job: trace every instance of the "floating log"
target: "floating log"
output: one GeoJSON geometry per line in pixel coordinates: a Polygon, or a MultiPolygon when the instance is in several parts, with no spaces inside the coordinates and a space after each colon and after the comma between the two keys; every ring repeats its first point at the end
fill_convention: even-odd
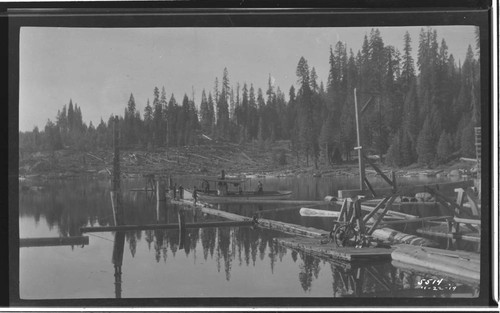
{"type": "Polygon", "coordinates": [[[445,219],[448,220],[454,218],[451,216],[430,216],[432,217],[427,217],[411,219],[394,221],[390,221],[382,222],[382,225],[386,226],[387,225],[403,224],[419,222],[426,221],[433,221],[445,219]]]}
{"type": "MultiPolygon", "coordinates": [[[[388,210],[386,213],[387,216],[394,217],[398,217],[406,219],[412,219],[417,218],[417,216],[409,214],[399,212],[391,210],[388,210]]],[[[361,209],[365,211],[371,212],[375,210],[376,209],[372,207],[367,205],[361,205],[361,209]]],[[[335,202],[339,205],[343,205],[343,201],[339,200],[335,202]]]]}
{"type": "Polygon", "coordinates": [[[335,211],[322,210],[318,209],[306,208],[305,207],[300,209],[299,213],[301,216],[316,217],[339,217],[341,212],[335,211]]]}
{"type": "Polygon", "coordinates": [[[289,200],[269,199],[265,200],[251,199],[240,199],[228,197],[227,198],[221,197],[221,199],[210,199],[208,202],[212,204],[224,203],[225,204],[247,204],[245,203],[252,204],[293,204],[302,205],[323,204],[327,204],[331,202],[329,202],[314,200],[289,200]]]}
{"type": "MultiPolygon", "coordinates": [[[[293,224],[277,221],[259,218],[257,221],[256,226],[269,229],[280,231],[289,234],[315,238],[321,238],[325,237],[329,235],[329,231],[293,224]]],[[[254,221],[254,218],[244,216],[211,208],[206,204],[202,204],[198,202],[195,206],[198,208],[204,213],[225,218],[230,220],[237,221],[254,221]]],[[[183,203],[189,205],[194,205],[192,201],[187,200],[183,200],[183,203]]]]}
{"type": "Polygon", "coordinates": [[[475,242],[480,242],[481,238],[480,233],[474,232],[468,232],[464,230],[457,232],[449,232],[448,225],[435,225],[437,226],[432,226],[425,228],[420,228],[416,230],[417,233],[425,235],[438,237],[445,238],[458,239],[466,241],[475,242]]]}
{"type": "Polygon", "coordinates": [[[454,220],[455,222],[469,224],[477,225],[481,225],[481,220],[477,219],[468,219],[455,217],[454,220]]]}
{"type": "Polygon", "coordinates": [[[412,245],[417,246],[438,246],[439,244],[432,240],[408,234],[401,232],[388,228],[378,228],[380,229],[375,229],[372,235],[374,238],[390,242],[392,244],[403,243],[412,245]]]}
{"type": "Polygon", "coordinates": [[[19,245],[21,247],[38,247],[53,246],[76,245],[74,246],[89,245],[89,236],[72,236],[70,237],[53,237],[31,238],[20,238],[19,245]]]}
{"type": "MultiPolygon", "coordinates": [[[[173,224],[158,224],[136,225],[105,226],[95,227],[81,227],[80,230],[82,233],[95,232],[123,231],[147,230],[162,229],[179,229],[179,223],[173,224]]],[[[231,221],[210,222],[196,223],[187,223],[183,226],[186,228],[199,228],[222,227],[230,227],[249,226],[253,225],[253,221],[251,220],[231,221]]]]}
{"type": "MultiPolygon", "coordinates": [[[[480,280],[480,263],[476,261],[472,261],[469,259],[460,258],[464,254],[461,252],[456,252],[455,255],[451,256],[454,251],[443,250],[439,249],[433,249],[404,245],[398,245],[391,255],[393,260],[434,270],[452,274],[476,280],[480,280]]],[[[471,253],[466,254],[471,258],[476,260],[479,258],[471,253]]]]}
{"type": "MultiPolygon", "coordinates": [[[[464,181],[448,183],[433,184],[425,185],[405,186],[401,186],[397,188],[397,194],[405,196],[413,196],[417,193],[424,192],[428,192],[430,187],[440,191],[442,193],[448,193],[453,194],[455,188],[465,188],[474,186],[474,180],[467,180],[469,181],[464,181]]],[[[353,198],[357,196],[370,196],[371,192],[368,190],[354,189],[356,190],[338,190],[338,198],[342,199],[347,198],[353,198]]],[[[394,189],[392,188],[378,188],[374,190],[378,197],[385,197],[390,196],[395,194],[394,189]]]]}
{"type": "Polygon", "coordinates": [[[460,160],[463,161],[472,162],[476,163],[477,161],[477,159],[476,159],[461,157],[460,160]]]}
{"type": "Polygon", "coordinates": [[[303,238],[293,237],[295,238],[280,238],[274,239],[280,244],[284,246],[302,251],[325,258],[338,259],[351,262],[358,261],[371,261],[385,259],[390,259],[393,249],[379,248],[365,248],[343,247],[338,247],[333,243],[322,244],[319,239],[303,238]]]}

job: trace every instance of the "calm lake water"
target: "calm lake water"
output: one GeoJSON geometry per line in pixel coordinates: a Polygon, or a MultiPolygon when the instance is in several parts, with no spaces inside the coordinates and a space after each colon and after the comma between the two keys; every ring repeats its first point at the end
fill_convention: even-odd
{"type": "MultiPolygon", "coordinates": [[[[121,298],[250,297],[474,297],[480,292],[477,284],[451,278],[415,273],[390,262],[359,265],[346,265],[328,262],[278,245],[273,239],[284,235],[276,232],[248,227],[222,227],[218,228],[188,229],[186,235],[181,237],[178,230],[159,230],[88,233],[90,244],[81,246],[20,247],[20,299],[121,298]],[[442,285],[450,287],[441,291],[425,291],[418,286],[421,278],[444,278],[442,285]]],[[[114,225],[109,193],[110,181],[93,178],[79,178],[62,180],[33,181],[28,184],[37,188],[19,191],[19,238],[80,236],[80,227],[114,225]]],[[[171,204],[157,210],[156,198],[143,192],[128,191],[134,188],[143,188],[145,184],[143,178],[122,180],[123,199],[126,224],[177,223],[179,207],[171,204]]],[[[338,189],[356,189],[358,185],[357,177],[263,178],[250,180],[246,187],[254,190],[258,179],[264,183],[264,189],[292,190],[294,199],[322,199],[327,195],[336,195],[338,189]]],[[[248,216],[260,211],[262,217],[329,230],[333,227],[331,219],[299,216],[299,207],[273,212],[278,205],[221,205],[220,209],[248,216]]],[[[217,218],[192,211],[186,213],[186,222],[216,221],[217,218]]],[[[399,178],[399,184],[419,184],[447,180],[432,178],[399,178]]],[[[191,188],[195,182],[191,177],[174,178],[173,180],[191,188]]],[[[371,178],[375,186],[385,186],[383,181],[371,178]]],[[[462,248],[474,250],[474,246],[463,244],[462,248]]]]}

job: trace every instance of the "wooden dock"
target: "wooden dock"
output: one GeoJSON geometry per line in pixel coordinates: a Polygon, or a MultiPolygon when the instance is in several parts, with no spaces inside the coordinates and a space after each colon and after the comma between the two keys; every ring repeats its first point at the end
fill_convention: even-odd
{"type": "MultiPolygon", "coordinates": [[[[157,224],[135,225],[126,225],[108,226],[86,227],[81,227],[80,230],[82,233],[95,232],[126,231],[146,230],[165,229],[179,229],[179,224],[172,223],[170,224],[157,224]]],[[[191,223],[187,223],[182,226],[187,229],[198,228],[228,227],[252,226],[253,222],[251,220],[247,221],[227,221],[213,222],[191,223]]]]}
{"type": "Polygon", "coordinates": [[[35,247],[58,246],[81,246],[89,244],[89,236],[72,236],[70,237],[53,237],[31,238],[19,238],[19,247],[35,247]]]}
{"type": "MultiPolygon", "coordinates": [[[[215,209],[210,207],[210,205],[199,203],[196,203],[196,207],[204,213],[220,217],[235,221],[251,221],[256,222],[255,225],[263,228],[280,231],[287,234],[304,236],[314,238],[321,238],[329,236],[329,231],[294,224],[271,220],[261,218],[257,219],[215,209]]],[[[191,201],[187,200],[182,200],[183,204],[186,204],[192,206],[195,204],[191,201]]]]}
{"type": "Polygon", "coordinates": [[[306,252],[319,257],[345,261],[354,262],[385,260],[390,260],[393,249],[379,248],[365,248],[343,247],[339,247],[332,243],[322,244],[319,239],[292,237],[294,238],[277,238],[276,241],[282,245],[294,249],[306,252]]]}

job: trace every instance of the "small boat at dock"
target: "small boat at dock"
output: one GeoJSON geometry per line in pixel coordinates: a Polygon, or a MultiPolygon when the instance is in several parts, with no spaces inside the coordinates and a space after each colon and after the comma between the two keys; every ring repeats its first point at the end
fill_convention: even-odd
{"type": "Polygon", "coordinates": [[[197,189],[198,198],[203,201],[210,202],[232,202],[236,200],[280,200],[289,198],[293,192],[289,191],[269,190],[261,190],[251,191],[245,190],[244,186],[247,179],[235,178],[204,178],[202,181],[201,188],[197,189]],[[214,184],[216,188],[212,188],[214,184]]]}
{"type": "Polygon", "coordinates": [[[235,192],[229,192],[225,195],[218,195],[215,193],[207,193],[198,191],[198,195],[199,199],[203,200],[208,202],[216,200],[218,202],[224,202],[225,198],[228,203],[236,199],[241,200],[278,200],[290,198],[292,191],[264,191],[260,193],[251,192],[247,191],[241,193],[235,192]]]}

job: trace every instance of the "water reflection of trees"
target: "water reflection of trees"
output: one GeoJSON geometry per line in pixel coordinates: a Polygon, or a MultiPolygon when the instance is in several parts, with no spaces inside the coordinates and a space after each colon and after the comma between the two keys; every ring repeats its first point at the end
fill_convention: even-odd
{"type": "MultiPolygon", "coordinates": [[[[42,216],[46,219],[48,229],[58,228],[60,236],[76,236],[80,234],[80,227],[87,226],[105,226],[113,224],[113,216],[109,192],[109,181],[90,179],[41,181],[34,184],[40,185],[42,189],[24,191],[19,193],[19,217],[33,217],[36,226],[42,216]]],[[[123,192],[124,219],[126,223],[141,224],[148,224],[155,221],[155,202],[150,200],[145,193],[129,193],[123,192]]],[[[140,236],[140,232],[134,236],[140,236]]],[[[128,241],[131,235],[127,235],[128,241]]]]}
{"type": "MultiPolygon", "coordinates": [[[[196,258],[195,252],[200,242],[204,260],[213,259],[217,267],[213,270],[224,271],[226,280],[231,280],[231,272],[236,268],[244,266],[256,266],[257,261],[268,265],[272,273],[288,253],[297,266],[298,283],[305,292],[311,292],[314,281],[322,275],[332,275],[332,296],[411,296],[420,295],[436,297],[449,297],[451,292],[424,292],[418,288],[418,280],[429,276],[413,273],[395,268],[388,263],[346,267],[320,260],[309,255],[290,250],[278,245],[273,239],[281,234],[248,227],[234,227],[232,228],[217,228],[187,229],[182,237],[177,230],[154,230],[126,232],[125,237],[131,256],[135,257],[138,244],[144,239],[157,262],[167,262],[168,257],[174,257],[182,249],[186,257],[196,258]]],[[[42,191],[30,191],[20,193],[19,215],[32,217],[36,224],[43,216],[50,228],[58,227],[61,236],[79,236],[79,228],[88,225],[112,225],[112,213],[107,181],[88,180],[90,181],[54,181],[42,191]]],[[[132,200],[130,194],[124,194],[124,218],[127,223],[141,224],[162,223],[177,223],[178,208],[169,205],[158,215],[155,202],[148,199],[146,194],[137,193],[132,200]]],[[[244,215],[252,216],[257,208],[253,206],[228,206],[228,211],[244,215]]],[[[194,212],[186,212],[186,223],[215,220],[213,217],[198,215],[194,212]]],[[[478,287],[456,282],[457,292],[474,295],[478,293],[478,287]]],[[[272,213],[264,217],[297,223],[295,215],[272,213]]]]}
{"type": "MultiPolygon", "coordinates": [[[[231,273],[235,264],[239,267],[244,266],[256,266],[257,260],[268,263],[272,272],[288,253],[295,263],[300,262],[298,266],[298,282],[304,291],[308,293],[312,292],[312,287],[321,274],[332,276],[332,297],[341,297],[363,296],[372,297],[411,297],[415,296],[438,297],[450,297],[453,291],[427,292],[419,288],[418,281],[423,278],[429,278],[433,276],[426,274],[417,274],[393,267],[390,263],[346,264],[322,260],[305,253],[287,249],[277,243],[274,239],[279,233],[248,227],[235,227],[233,228],[214,228],[190,229],[183,244],[183,248],[186,256],[196,249],[200,242],[204,260],[215,259],[215,271],[224,272],[227,281],[231,281],[231,273]]],[[[165,261],[167,257],[166,253],[170,253],[174,257],[181,244],[178,230],[151,231],[154,242],[155,258],[159,262],[159,256],[162,252],[165,261]]],[[[458,283],[445,280],[445,283],[449,282],[462,292],[472,296],[479,291],[477,286],[471,286],[466,283],[458,283]]]]}

